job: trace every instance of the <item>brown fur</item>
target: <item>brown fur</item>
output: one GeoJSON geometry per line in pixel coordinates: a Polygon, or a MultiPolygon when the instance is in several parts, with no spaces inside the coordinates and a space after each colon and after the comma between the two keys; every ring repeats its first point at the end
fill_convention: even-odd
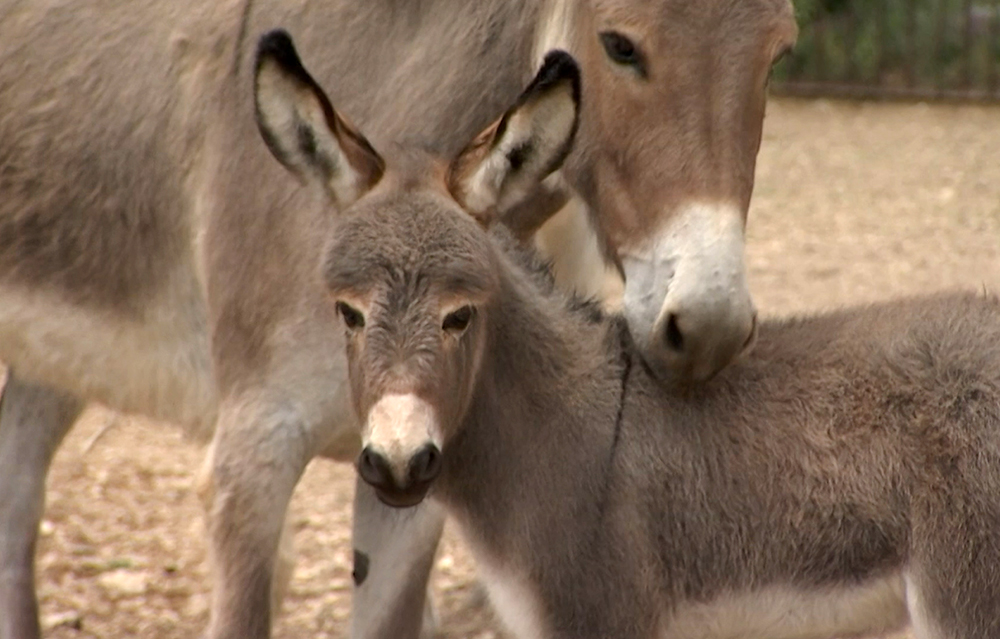
{"type": "Polygon", "coordinates": [[[613,216],[601,220],[615,247],[626,250],[637,247],[669,220],[669,215],[687,201],[729,201],[739,207],[745,219],[753,186],[755,162],[761,136],[768,76],[773,60],[794,44],[797,34],[790,3],[783,0],[695,2],[679,0],[633,4],[625,0],[595,0],[595,21],[599,31],[612,30],[624,33],[638,43],[647,61],[648,80],[636,83],[634,75],[622,69],[608,69],[583,58],[584,81],[621,97],[588,105],[583,111],[577,152],[567,161],[568,172],[596,211],[614,211],[613,216]],[[623,142],[634,151],[624,158],[616,148],[592,137],[591,119],[602,121],[602,134],[623,142]],[[639,110],[636,105],[651,99],[661,106],[658,110],[639,110]],[[602,70],[603,75],[593,79],[591,68],[602,70]],[[583,167],[578,158],[588,158],[588,165],[583,167]]]}

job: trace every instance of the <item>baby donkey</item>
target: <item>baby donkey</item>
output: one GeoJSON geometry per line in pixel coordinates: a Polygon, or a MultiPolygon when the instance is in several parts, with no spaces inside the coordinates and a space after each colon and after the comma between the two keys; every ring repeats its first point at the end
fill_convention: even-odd
{"type": "Polygon", "coordinates": [[[910,624],[917,639],[994,639],[1000,636],[1000,302],[994,297],[954,294],[892,302],[799,320],[763,323],[754,352],[701,387],[676,390],[660,386],[637,358],[622,322],[561,294],[497,219],[521,227],[532,213],[524,200],[564,158],[576,128],[580,76],[570,56],[554,52],[516,105],[447,165],[412,151],[395,150],[387,162],[337,113],[300,63],[286,34],[265,36],[259,47],[256,97],[259,126],[276,158],[328,200],[339,223],[321,268],[345,329],[354,406],[364,427],[359,471],[387,504],[407,507],[428,496],[442,503],[461,527],[499,614],[521,639],[818,638],[878,635],[910,624]]]}

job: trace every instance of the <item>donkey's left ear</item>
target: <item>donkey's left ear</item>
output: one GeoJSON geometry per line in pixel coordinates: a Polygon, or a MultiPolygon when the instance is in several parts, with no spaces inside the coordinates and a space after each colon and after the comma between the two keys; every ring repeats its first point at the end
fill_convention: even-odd
{"type": "Polygon", "coordinates": [[[512,108],[483,132],[454,159],[448,172],[448,187],[455,198],[466,210],[482,222],[488,224],[520,204],[532,195],[547,176],[560,167],[570,150],[577,129],[580,98],[580,71],[574,59],[566,52],[557,50],[548,53],[537,75],[512,108]]]}
{"type": "Polygon", "coordinates": [[[264,34],[258,44],[255,68],[254,91],[257,124],[267,145],[277,160],[304,182],[320,184],[340,207],[346,207],[374,186],[384,173],[385,163],[364,137],[334,110],[325,93],[304,67],[287,32],[279,29],[264,34]]]}

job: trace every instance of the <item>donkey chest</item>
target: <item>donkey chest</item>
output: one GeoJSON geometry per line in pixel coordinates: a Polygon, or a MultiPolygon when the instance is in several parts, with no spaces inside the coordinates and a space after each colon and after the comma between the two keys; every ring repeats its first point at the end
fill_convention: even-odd
{"type": "Polygon", "coordinates": [[[484,560],[481,555],[477,559],[479,577],[485,588],[492,608],[510,634],[517,639],[545,639],[551,635],[545,620],[542,605],[535,588],[516,568],[506,567],[488,559],[484,560]]]}
{"type": "Polygon", "coordinates": [[[478,579],[485,589],[492,609],[510,635],[517,639],[547,639],[551,634],[537,588],[527,577],[527,571],[510,560],[499,561],[496,553],[490,551],[465,512],[459,508],[450,512],[474,557],[478,579]]]}

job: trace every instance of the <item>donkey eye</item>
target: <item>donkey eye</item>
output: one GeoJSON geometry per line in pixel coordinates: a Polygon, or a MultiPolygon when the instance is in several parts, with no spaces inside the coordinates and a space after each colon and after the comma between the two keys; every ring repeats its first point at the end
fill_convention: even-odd
{"type": "Polygon", "coordinates": [[[471,306],[466,305],[446,315],[442,324],[442,329],[449,332],[458,333],[465,331],[469,324],[474,314],[474,310],[471,306]]]}
{"type": "Polygon", "coordinates": [[[354,330],[365,327],[365,321],[364,316],[360,311],[341,301],[336,302],[336,310],[341,316],[348,329],[354,330]]]}
{"type": "Polygon", "coordinates": [[[781,49],[775,56],[768,71],[765,85],[769,86],[773,78],[777,66],[787,57],[792,53],[792,47],[789,46],[781,49]]]}
{"type": "Polygon", "coordinates": [[[785,46],[780,49],[776,54],[772,62],[772,67],[777,65],[793,53],[793,46],[785,46]]]}
{"type": "Polygon", "coordinates": [[[609,58],[614,62],[619,65],[632,67],[642,75],[646,75],[645,61],[644,57],[635,43],[627,37],[617,32],[607,31],[600,34],[602,44],[609,58]]]}

